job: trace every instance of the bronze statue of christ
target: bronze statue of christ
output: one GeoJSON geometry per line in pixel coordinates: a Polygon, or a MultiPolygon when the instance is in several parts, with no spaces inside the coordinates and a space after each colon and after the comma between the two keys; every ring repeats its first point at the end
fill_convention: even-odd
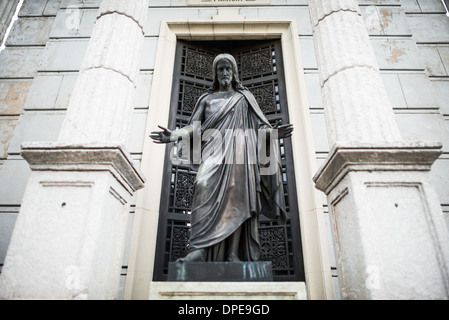
{"type": "Polygon", "coordinates": [[[251,92],[242,85],[238,77],[237,63],[231,54],[220,54],[215,59],[213,65],[214,81],[211,89],[199,98],[189,123],[186,127],[172,131],[159,126],[162,131],[153,132],[151,136],[155,143],[164,144],[177,141],[183,138],[191,139],[194,134],[201,135],[201,160],[195,182],[191,215],[191,229],[188,255],[179,261],[201,262],[206,261],[260,261],[260,246],[258,234],[258,218],[262,214],[270,218],[282,221],[286,220],[282,176],[279,156],[279,139],[289,138],[294,130],[291,124],[271,126],[251,92]]]}

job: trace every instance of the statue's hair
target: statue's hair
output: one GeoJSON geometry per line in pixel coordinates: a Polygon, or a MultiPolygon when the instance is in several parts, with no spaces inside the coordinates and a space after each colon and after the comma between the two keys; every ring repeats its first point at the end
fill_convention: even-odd
{"type": "Polygon", "coordinates": [[[225,54],[220,54],[215,57],[213,64],[213,82],[212,86],[210,90],[212,92],[216,92],[219,88],[219,84],[217,76],[217,65],[219,61],[223,60],[227,60],[231,63],[232,67],[233,74],[232,85],[235,91],[236,90],[242,89],[244,88],[241,83],[238,77],[238,70],[237,63],[234,57],[230,54],[224,53],[225,54]]]}

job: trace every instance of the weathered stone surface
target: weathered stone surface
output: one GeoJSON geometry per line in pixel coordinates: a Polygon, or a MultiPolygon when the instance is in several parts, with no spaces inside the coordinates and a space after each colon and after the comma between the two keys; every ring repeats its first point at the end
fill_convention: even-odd
{"type": "Polygon", "coordinates": [[[76,143],[98,141],[116,141],[125,144],[127,140],[132,117],[133,106],[135,94],[135,88],[132,82],[121,74],[112,70],[97,68],[82,71],[79,76],[69,104],[66,117],[62,126],[58,141],[76,143]]]}
{"type": "Polygon", "coordinates": [[[26,112],[20,116],[12,137],[8,151],[8,153],[16,155],[20,154],[21,148],[21,144],[28,141],[35,142],[51,142],[56,141],[65,113],[53,111],[47,111],[45,112],[26,112]]]}
{"type": "Polygon", "coordinates": [[[449,74],[444,65],[444,53],[445,49],[449,48],[449,47],[443,47],[437,46],[433,44],[427,45],[419,45],[419,48],[421,56],[425,57],[424,62],[426,69],[428,75],[433,76],[437,76],[444,77],[449,75],[449,74]]]}
{"type": "Polygon", "coordinates": [[[40,58],[44,49],[37,47],[9,47],[2,51],[0,55],[0,65],[2,66],[0,69],[0,78],[31,78],[35,76],[37,71],[40,58]]]}
{"type": "Polygon", "coordinates": [[[127,192],[122,190],[120,184],[112,179],[110,172],[91,172],[87,174],[68,172],[56,172],[48,173],[33,171],[29,179],[26,192],[16,224],[0,279],[0,289],[1,299],[116,299],[120,278],[121,261],[127,216],[123,208],[123,202],[127,202],[127,192]],[[103,206],[107,210],[100,210],[103,206]]]}
{"type": "Polygon", "coordinates": [[[143,187],[144,179],[139,170],[134,167],[133,162],[123,146],[112,144],[87,144],[79,145],[55,143],[24,143],[22,146],[22,156],[29,164],[31,169],[37,171],[43,171],[47,170],[54,171],[109,171],[116,176],[116,180],[125,180],[127,186],[129,186],[133,192],[143,187]]]}
{"type": "Polygon", "coordinates": [[[403,8],[372,5],[361,8],[361,10],[364,21],[368,31],[370,35],[374,35],[383,36],[387,35],[392,36],[398,36],[411,35],[411,32],[407,22],[406,17],[404,13],[403,8]]]}
{"type": "Polygon", "coordinates": [[[52,29],[50,35],[52,38],[85,37],[90,37],[95,24],[96,18],[97,20],[98,9],[83,9],[79,7],[73,7],[58,11],[53,28],[52,29]]]}
{"type": "Polygon", "coordinates": [[[437,113],[424,113],[420,112],[418,113],[401,113],[396,115],[397,121],[398,124],[405,141],[438,141],[444,145],[442,149],[444,153],[449,153],[449,137],[443,116],[437,113]]]}
{"type": "Polygon", "coordinates": [[[378,63],[380,69],[393,70],[402,70],[406,69],[417,70],[424,70],[425,68],[422,58],[419,53],[419,50],[415,42],[409,38],[387,38],[379,37],[370,39],[371,44],[374,50],[378,63]]]}
{"type": "Polygon", "coordinates": [[[141,47],[143,43],[143,32],[133,19],[123,15],[115,14],[101,16],[97,23],[89,43],[90,47],[87,51],[82,65],[81,70],[85,70],[95,68],[109,69],[121,74],[134,83],[139,69],[140,59],[140,55],[135,53],[135,49],[141,47]],[[107,33],[111,36],[106,37],[107,33]]]}
{"type": "Polygon", "coordinates": [[[408,16],[408,21],[414,37],[416,42],[439,43],[445,43],[449,42],[449,20],[447,16],[443,13],[439,14],[425,15],[412,15],[408,16]],[[428,30],[435,30],[429,34],[428,30]]]}
{"type": "Polygon", "coordinates": [[[79,71],[88,45],[88,40],[84,39],[52,39],[47,44],[42,55],[42,59],[40,60],[39,71],[51,72],[72,71],[79,71]]]}
{"type": "Polygon", "coordinates": [[[38,45],[45,45],[49,38],[49,34],[51,29],[54,22],[54,17],[34,17],[32,18],[22,18],[17,21],[14,25],[8,38],[6,45],[15,46],[38,45]]]}
{"type": "Polygon", "coordinates": [[[320,71],[322,84],[329,80],[329,78],[339,72],[349,68],[360,67],[371,68],[378,71],[378,66],[377,61],[369,42],[369,38],[364,25],[363,21],[360,16],[351,12],[343,11],[339,11],[329,16],[323,20],[315,27],[314,34],[314,41],[317,46],[317,61],[320,67],[320,71]],[[330,52],[334,53],[331,55],[327,54],[330,52]]]}
{"type": "Polygon", "coordinates": [[[4,38],[6,34],[7,29],[9,26],[11,22],[17,7],[19,0],[0,0],[0,44],[3,43],[4,38]]]}
{"type": "Polygon", "coordinates": [[[439,105],[441,114],[449,114],[449,81],[444,79],[440,80],[435,80],[431,82],[433,88],[436,96],[437,101],[439,105]]]}
{"type": "Polygon", "coordinates": [[[27,94],[30,88],[32,82],[29,80],[0,80],[0,115],[20,115],[24,106],[26,100],[27,94]]]}
{"type": "Polygon", "coordinates": [[[449,280],[448,271],[449,260],[448,249],[449,237],[437,195],[434,190],[430,174],[431,166],[441,153],[441,143],[401,143],[386,145],[362,145],[358,142],[334,147],[325,164],[314,179],[318,187],[328,195],[335,249],[337,256],[341,294],[343,299],[448,299],[448,294],[446,286],[449,280]],[[413,275],[409,274],[409,269],[413,269],[413,275]],[[423,256],[426,262],[422,262],[423,256]]]}
{"type": "Polygon", "coordinates": [[[21,17],[42,16],[45,10],[48,1],[46,0],[24,0],[22,7],[19,14],[20,18],[21,17]]]}
{"type": "Polygon", "coordinates": [[[342,299],[381,299],[385,300],[436,299],[448,300],[447,284],[448,280],[447,259],[448,245],[447,228],[431,184],[428,173],[416,172],[412,175],[408,171],[391,173],[384,171],[368,172],[352,172],[346,176],[332,194],[331,210],[332,230],[338,237],[334,238],[339,264],[339,276],[342,299]],[[353,210],[354,207],[364,208],[360,210],[353,210]]]}
{"type": "Polygon", "coordinates": [[[6,159],[7,157],[7,150],[15,128],[17,124],[17,118],[19,117],[0,117],[0,159],[6,159]]]}
{"type": "Polygon", "coordinates": [[[309,6],[314,26],[314,38],[320,75],[329,139],[331,144],[337,141],[397,141],[401,140],[400,134],[395,121],[391,105],[379,74],[379,69],[375,55],[356,1],[320,1],[316,3],[313,0],[309,6]]]}
{"type": "Polygon", "coordinates": [[[245,300],[256,300],[260,302],[263,300],[305,300],[310,299],[307,295],[306,286],[305,282],[214,282],[153,282],[150,289],[150,293],[143,299],[158,300],[195,300],[199,301],[206,300],[215,300],[222,304],[226,300],[234,300],[238,299],[245,300]]]}
{"type": "Polygon", "coordinates": [[[354,67],[340,72],[336,74],[326,82],[323,88],[323,101],[326,108],[326,120],[330,141],[334,142],[339,141],[397,141],[401,140],[400,132],[396,123],[392,107],[390,103],[382,80],[378,72],[368,67],[354,67]]]}
{"type": "Polygon", "coordinates": [[[432,181],[435,187],[436,192],[440,201],[443,206],[443,211],[449,228],[449,215],[446,208],[444,208],[445,204],[449,203],[449,190],[447,187],[449,184],[449,159],[442,157],[436,161],[432,167],[431,173],[432,181]]]}
{"type": "Polygon", "coordinates": [[[11,241],[0,281],[1,298],[12,299],[38,298],[43,299],[115,299],[118,291],[128,214],[128,205],[135,190],[143,186],[143,178],[133,165],[132,161],[123,147],[111,144],[95,144],[79,146],[56,144],[29,143],[22,146],[22,155],[28,162],[32,170],[28,183],[14,235],[11,241]],[[80,277],[73,282],[68,282],[73,271],[80,277]]]}
{"type": "Polygon", "coordinates": [[[136,79],[141,61],[140,52],[143,46],[143,33],[142,28],[138,23],[142,17],[142,12],[147,13],[148,1],[119,1],[105,0],[102,4],[99,17],[97,21],[83,61],[78,79],[68,107],[67,114],[58,141],[76,143],[96,141],[117,141],[124,144],[128,137],[128,133],[131,120],[136,88],[136,79]]]}

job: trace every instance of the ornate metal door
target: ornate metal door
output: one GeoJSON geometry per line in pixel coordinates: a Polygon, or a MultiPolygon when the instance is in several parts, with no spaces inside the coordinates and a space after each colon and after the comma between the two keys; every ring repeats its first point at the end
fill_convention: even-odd
{"type": "MultiPolygon", "coordinates": [[[[269,121],[274,124],[279,121],[289,123],[280,41],[212,41],[178,42],[175,65],[169,128],[180,128],[187,124],[197,100],[213,84],[212,63],[218,53],[227,52],[233,54],[238,64],[241,81],[254,95],[269,121]]],[[[189,236],[190,208],[192,201],[195,173],[189,166],[175,165],[170,161],[170,152],[182,153],[181,146],[167,147],[163,187],[161,201],[154,277],[154,281],[166,281],[169,263],[186,255],[189,236]]],[[[259,224],[259,231],[262,253],[261,260],[272,261],[274,281],[304,281],[304,273],[296,189],[291,147],[291,139],[280,140],[285,197],[288,218],[285,225],[280,225],[273,221],[261,216],[259,224]]]]}

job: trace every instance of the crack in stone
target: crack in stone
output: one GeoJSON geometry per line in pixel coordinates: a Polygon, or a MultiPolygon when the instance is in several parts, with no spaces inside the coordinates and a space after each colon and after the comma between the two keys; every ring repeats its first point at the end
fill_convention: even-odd
{"type": "Polygon", "coordinates": [[[90,70],[98,69],[102,69],[111,71],[117,73],[122,76],[126,78],[134,87],[135,88],[137,87],[134,81],[129,76],[122,72],[109,67],[104,66],[100,65],[102,66],[94,66],[86,68],[80,71],[82,72],[90,70]]]}
{"type": "Polygon", "coordinates": [[[322,82],[321,87],[324,88],[325,84],[333,77],[339,73],[348,70],[358,68],[367,68],[376,72],[380,71],[378,69],[372,66],[368,65],[353,65],[351,66],[345,67],[337,70],[331,74],[324,80],[322,82]]]}
{"type": "Polygon", "coordinates": [[[137,20],[133,17],[123,12],[115,11],[107,11],[102,13],[98,16],[96,21],[97,21],[101,18],[108,15],[115,14],[121,15],[126,17],[132,20],[138,25],[141,30],[143,35],[145,35],[144,28],[139,22],[138,20],[137,20]]]}
{"type": "Polygon", "coordinates": [[[355,13],[359,16],[361,16],[361,13],[356,10],[352,9],[348,9],[340,8],[342,9],[334,10],[326,14],[321,18],[317,20],[316,24],[314,24],[314,28],[322,21],[326,18],[335,13],[342,12],[351,12],[355,13]]]}

